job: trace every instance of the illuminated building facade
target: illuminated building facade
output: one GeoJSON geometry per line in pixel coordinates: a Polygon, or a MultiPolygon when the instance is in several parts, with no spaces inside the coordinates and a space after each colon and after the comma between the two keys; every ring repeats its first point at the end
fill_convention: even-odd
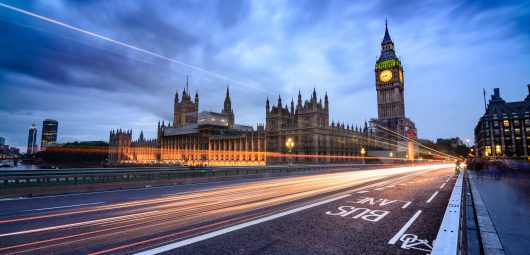
{"type": "Polygon", "coordinates": [[[49,119],[45,119],[43,122],[42,134],[41,139],[41,150],[45,150],[47,148],[51,146],[55,146],[57,141],[58,126],[58,122],[55,120],[49,119]]]}
{"type": "Polygon", "coordinates": [[[329,102],[327,92],[323,101],[317,97],[315,88],[309,100],[303,102],[300,90],[296,106],[294,100],[284,106],[280,96],[276,106],[271,106],[268,97],[266,103],[266,125],[258,125],[256,130],[248,126],[236,125],[228,87],[222,111],[218,113],[214,112],[199,112],[199,96],[197,91],[192,101],[187,82],[181,98],[175,93],[173,125],[162,121],[157,128],[157,139],[146,141],[141,133],[140,140],[132,141],[129,131],[111,131],[110,137],[109,164],[116,164],[127,162],[157,162],[187,165],[256,165],[293,163],[300,164],[329,163],[360,163],[365,161],[360,156],[381,156],[414,159],[414,151],[418,151],[415,145],[404,137],[416,139],[416,125],[409,119],[405,117],[403,68],[394,51],[394,44],[386,28],[384,39],[381,43],[381,55],[377,61],[375,70],[378,105],[378,117],[361,127],[329,121],[329,102]],[[384,149],[384,155],[370,154],[384,149]],[[398,135],[398,138],[387,131],[383,132],[382,127],[398,135]],[[381,143],[376,136],[390,142],[381,143]]]}
{"type": "Polygon", "coordinates": [[[277,164],[294,163],[298,164],[327,163],[360,163],[361,148],[369,149],[371,137],[367,122],[363,128],[337,123],[329,122],[329,101],[327,93],[324,97],[324,102],[318,98],[314,89],[310,99],[303,102],[301,93],[299,92],[296,106],[292,99],[290,103],[290,108],[282,105],[281,95],[278,99],[277,105],[271,107],[268,98],[266,102],[266,124],[267,148],[270,155],[267,159],[267,164],[277,164]],[[286,142],[289,138],[295,143],[291,149],[286,142]]]}
{"type": "Polygon", "coordinates": [[[477,152],[480,157],[491,158],[528,158],[530,150],[530,83],[528,89],[529,94],[523,101],[513,102],[507,102],[501,98],[499,89],[495,88],[488,105],[487,105],[485,114],[481,117],[475,128],[475,143],[477,148],[477,152]]]}
{"type": "Polygon", "coordinates": [[[375,75],[377,96],[378,118],[371,120],[372,124],[376,127],[377,135],[390,141],[394,145],[389,149],[399,157],[406,157],[409,159],[414,159],[414,147],[413,143],[404,138],[416,139],[417,132],[414,123],[405,116],[404,89],[404,75],[402,63],[395,53],[394,44],[389,34],[387,25],[386,24],[384,37],[381,43],[381,53],[375,65],[375,75]]]}
{"type": "Polygon", "coordinates": [[[151,162],[197,166],[233,166],[266,165],[266,155],[265,130],[263,125],[258,125],[256,130],[249,126],[233,124],[235,119],[228,87],[224,102],[224,106],[221,112],[199,112],[199,96],[197,91],[193,102],[190,95],[187,81],[182,97],[179,101],[178,91],[175,95],[174,108],[174,120],[173,125],[164,121],[158,123],[156,139],[145,139],[142,131],[138,140],[132,141],[132,131],[114,130],[110,132],[109,145],[109,164],[114,165],[128,163],[153,163],[151,162]]]}

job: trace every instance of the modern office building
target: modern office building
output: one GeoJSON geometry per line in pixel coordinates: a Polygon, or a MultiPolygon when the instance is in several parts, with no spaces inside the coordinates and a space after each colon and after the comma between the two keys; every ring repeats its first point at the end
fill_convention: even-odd
{"type": "Polygon", "coordinates": [[[36,138],[37,140],[37,128],[35,124],[32,124],[32,125],[29,130],[28,138],[27,153],[29,155],[38,152],[38,148],[36,138]]]}
{"type": "Polygon", "coordinates": [[[0,146],[6,145],[5,144],[5,138],[4,137],[0,137],[0,146]]]}
{"type": "Polygon", "coordinates": [[[490,100],[486,108],[485,114],[480,118],[475,128],[475,142],[478,156],[486,158],[528,158],[530,151],[530,84],[528,84],[528,96],[523,101],[507,102],[502,99],[499,88],[495,88],[490,100]]]}
{"type": "Polygon", "coordinates": [[[41,150],[45,150],[47,148],[51,146],[55,146],[57,141],[58,123],[56,120],[49,119],[45,119],[43,122],[42,132],[41,143],[41,150]]]}

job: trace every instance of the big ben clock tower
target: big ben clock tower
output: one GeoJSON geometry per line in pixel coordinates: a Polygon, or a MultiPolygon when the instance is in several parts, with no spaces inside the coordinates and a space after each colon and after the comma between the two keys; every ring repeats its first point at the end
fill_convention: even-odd
{"type": "Polygon", "coordinates": [[[389,34],[387,23],[386,25],[385,34],[382,42],[381,43],[381,55],[376,63],[375,72],[378,108],[378,118],[405,117],[404,98],[404,85],[403,68],[400,61],[395,54],[394,44],[389,34]]]}
{"type": "MultiPolygon", "coordinates": [[[[373,120],[379,135],[391,140],[395,141],[396,148],[389,148],[392,150],[396,150],[399,155],[400,148],[409,138],[416,139],[416,131],[415,124],[405,116],[404,89],[404,80],[403,67],[401,61],[396,55],[395,50],[395,46],[389,34],[387,24],[385,21],[385,34],[381,44],[381,53],[375,65],[375,74],[377,97],[378,119],[373,120]],[[399,134],[401,136],[397,137],[392,132],[399,134]]],[[[412,159],[415,155],[409,155],[411,152],[406,152],[408,158],[412,159]]]]}

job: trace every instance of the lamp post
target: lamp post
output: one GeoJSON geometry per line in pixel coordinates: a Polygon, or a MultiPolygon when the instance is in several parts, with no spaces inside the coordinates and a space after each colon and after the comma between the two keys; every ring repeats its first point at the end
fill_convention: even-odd
{"type": "Polygon", "coordinates": [[[287,148],[289,153],[289,165],[293,164],[292,163],[292,148],[294,148],[295,144],[292,138],[288,138],[285,145],[286,145],[287,148]]]}
{"type": "Polygon", "coordinates": [[[362,164],[365,164],[365,160],[364,155],[365,157],[366,152],[365,148],[361,148],[360,152],[362,157],[362,164]]]}

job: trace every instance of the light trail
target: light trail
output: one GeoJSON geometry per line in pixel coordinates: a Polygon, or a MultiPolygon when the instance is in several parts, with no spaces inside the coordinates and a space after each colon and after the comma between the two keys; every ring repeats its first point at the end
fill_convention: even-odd
{"type": "Polygon", "coordinates": [[[0,251],[10,254],[23,253],[27,254],[48,253],[55,251],[68,251],[81,250],[98,254],[120,252],[134,250],[139,251],[199,235],[210,233],[219,229],[259,219],[322,200],[328,197],[357,191],[380,184],[383,179],[387,182],[400,180],[438,169],[453,166],[449,164],[353,171],[327,174],[269,179],[256,182],[242,183],[211,189],[199,190],[188,193],[179,193],[168,196],[142,199],[131,202],[121,202],[84,209],[78,208],[65,208],[60,212],[36,212],[17,219],[10,218],[1,220],[0,229],[12,229],[7,233],[0,233],[4,242],[0,246],[0,251]],[[292,203],[304,199],[302,203],[292,203]],[[20,225],[20,221],[29,221],[20,225]]]}
{"type": "Polygon", "coordinates": [[[63,22],[40,15],[35,13],[12,6],[4,3],[0,3],[0,6],[41,20],[64,27],[85,34],[104,40],[108,42],[128,48],[164,60],[189,68],[196,71],[202,72],[221,79],[225,81],[230,81],[251,88],[255,90],[259,90],[265,92],[265,90],[251,85],[245,82],[229,78],[227,76],[210,71],[203,68],[188,64],[170,57],[165,56],[155,52],[145,49],[120,41],[83,29],[78,27],[67,24],[63,22]]]}

